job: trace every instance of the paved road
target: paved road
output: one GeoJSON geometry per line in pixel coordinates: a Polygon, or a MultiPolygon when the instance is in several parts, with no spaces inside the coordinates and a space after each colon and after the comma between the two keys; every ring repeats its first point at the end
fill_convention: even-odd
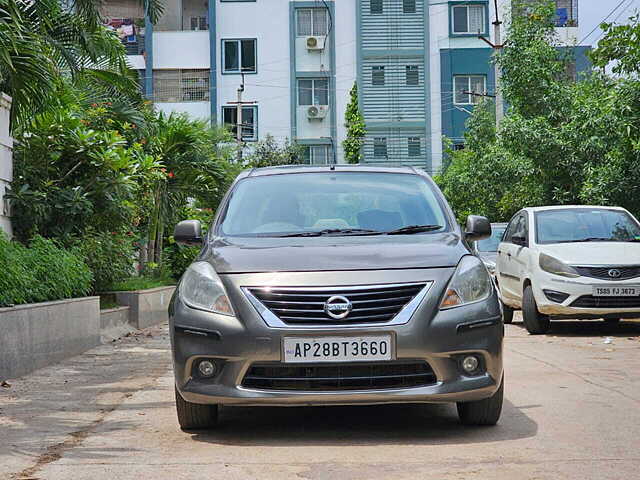
{"type": "Polygon", "coordinates": [[[227,408],[222,415],[222,425],[217,432],[190,434],[179,431],[174,412],[172,378],[166,327],[151,329],[11,382],[11,388],[0,388],[0,479],[95,479],[277,479],[292,478],[317,480],[396,479],[627,479],[640,477],[640,368],[640,323],[625,323],[611,332],[601,323],[561,323],[547,336],[529,337],[519,322],[507,327],[506,356],[506,400],[501,423],[495,428],[464,428],[458,424],[454,406],[416,405],[309,408],[227,408]],[[613,343],[604,343],[605,336],[613,337],[613,343]]]}

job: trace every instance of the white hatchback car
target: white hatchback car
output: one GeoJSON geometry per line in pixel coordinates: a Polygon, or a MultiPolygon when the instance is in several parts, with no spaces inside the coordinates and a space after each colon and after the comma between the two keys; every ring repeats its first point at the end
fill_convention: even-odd
{"type": "Polygon", "coordinates": [[[588,206],[556,206],[548,207],[525,208],[513,216],[498,248],[497,267],[497,279],[504,308],[505,323],[509,323],[513,316],[513,310],[522,309],[525,326],[530,333],[539,334],[548,332],[551,318],[593,319],[602,318],[610,322],[616,322],[623,318],[640,318],[640,222],[624,208],[588,206]]]}

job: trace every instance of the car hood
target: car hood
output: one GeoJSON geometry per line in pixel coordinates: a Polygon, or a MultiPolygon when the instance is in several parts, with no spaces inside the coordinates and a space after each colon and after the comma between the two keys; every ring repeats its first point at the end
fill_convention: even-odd
{"type": "Polygon", "coordinates": [[[569,264],[576,265],[636,265],[640,264],[640,243],[624,242],[590,242],[588,243],[571,243],[540,245],[540,251],[557,258],[569,264]]]}
{"type": "Polygon", "coordinates": [[[404,269],[450,267],[456,266],[462,256],[469,253],[460,236],[454,233],[438,233],[432,234],[381,236],[367,236],[283,238],[214,238],[204,251],[201,259],[210,262],[218,273],[249,273],[281,271],[379,270],[384,269],[404,269]]]}

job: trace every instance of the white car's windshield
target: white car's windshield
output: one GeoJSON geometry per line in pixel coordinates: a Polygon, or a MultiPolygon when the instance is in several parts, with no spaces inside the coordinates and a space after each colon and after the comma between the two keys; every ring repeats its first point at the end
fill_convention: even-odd
{"type": "Polygon", "coordinates": [[[601,241],[619,241],[623,242],[640,241],[640,226],[630,215],[623,211],[607,209],[594,209],[584,208],[582,209],[560,209],[536,212],[535,216],[537,243],[541,244],[601,241]]]}
{"type": "Polygon", "coordinates": [[[220,230],[222,234],[232,236],[281,236],[348,235],[390,233],[418,233],[442,231],[448,227],[445,213],[432,186],[419,175],[386,173],[336,172],[312,172],[249,177],[239,182],[232,194],[220,230]]]}
{"type": "Polygon", "coordinates": [[[477,250],[480,252],[497,252],[498,247],[500,243],[504,232],[506,228],[505,226],[492,226],[492,235],[488,238],[477,242],[477,250]]]}

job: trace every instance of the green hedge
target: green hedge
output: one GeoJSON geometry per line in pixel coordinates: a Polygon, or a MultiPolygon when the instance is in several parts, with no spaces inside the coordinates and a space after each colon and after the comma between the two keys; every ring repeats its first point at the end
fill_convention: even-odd
{"type": "Polygon", "coordinates": [[[0,307],[18,304],[33,303],[85,296],[90,292],[93,279],[91,271],[82,259],[82,255],[76,250],[66,250],[58,246],[54,241],[45,239],[41,237],[34,237],[28,248],[21,243],[9,241],[5,235],[0,230],[0,307]]]}

